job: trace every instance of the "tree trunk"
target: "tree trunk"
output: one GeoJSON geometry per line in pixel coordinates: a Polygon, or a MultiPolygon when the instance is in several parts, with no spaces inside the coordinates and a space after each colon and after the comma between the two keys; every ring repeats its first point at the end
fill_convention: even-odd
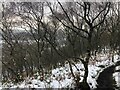
{"type": "Polygon", "coordinates": [[[91,45],[92,33],[93,29],[91,27],[90,33],[87,40],[88,40],[88,44],[87,51],[86,61],[83,62],[83,63],[85,70],[84,78],[82,83],[81,84],[81,90],[90,90],[90,88],[87,82],[88,72],[88,65],[91,55],[91,51],[92,43],[91,45]]]}
{"type": "Polygon", "coordinates": [[[83,64],[85,69],[85,72],[83,81],[80,85],[81,90],[90,90],[90,88],[87,82],[88,72],[88,62],[85,61],[83,64]]]}

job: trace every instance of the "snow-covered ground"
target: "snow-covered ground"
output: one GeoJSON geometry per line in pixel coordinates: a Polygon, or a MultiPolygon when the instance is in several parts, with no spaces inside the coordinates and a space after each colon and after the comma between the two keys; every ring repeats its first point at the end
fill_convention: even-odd
{"type": "MultiPolygon", "coordinates": [[[[15,85],[16,84],[10,83],[4,83],[2,86],[5,88],[74,88],[75,83],[71,73],[70,72],[69,64],[65,64],[65,66],[63,67],[58,68],[54,69],[53,68],[51,75],[44,80],[39,79],[41,78],[38,74],[38,77],[37,78],[33,77],[29,77],[25,80],[22,82],[15,85]]],[[[97,84],[96,80],[99,74],[104,68],[114,64],[112,61],[107,58],[106,60],[107,55],[104,55],[100,57],[101,61],[97,62],[93,63],[95,64],[90,64],[88,67],[89,72],[87,80],[88,83],[91,88],[96,88],[97,84]],[[103,66],[104,67],[99,67],[99,66],[103,66]]],[[[75,64],[79,70],[79,71],[77,70],[75,66],[72,66],[73,71],[75,75],[75,76],[79,76],[80,78],[80,82],[82,82],[84,74],[84,68],[82,64],[83,63],[77,62],[79,63],[75,64]]],[[[120,78],[120,72],[116,72],[118,73],[114,73],[113,76],[114,76],[118,86],[119,84],[120,86],[119,76],[120,78]]],[[[114,58],[115,62],[119,60],[120,60],[118,55],[115,55],[114,58]]]]}
{"type": "MultiPolygon", "coordinates": [[[[116,72],[113,74],[113,78],[114,77],[118,87],[120,87],[120,72],[116,72]]],[[[116,70],[120,70],[120,66],[118,66],[117,65],[116,70]]]]}

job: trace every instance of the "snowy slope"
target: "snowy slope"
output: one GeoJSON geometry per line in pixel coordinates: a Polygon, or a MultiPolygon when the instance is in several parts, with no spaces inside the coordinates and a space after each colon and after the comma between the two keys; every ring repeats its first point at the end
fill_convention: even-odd
{"type": "MultiPolygon", "coordinates": [[[[51,76],[49,77],[45,80],[41,81],[39,76],[36,78],[32,77],[28,78],[22,82],[15,85],[12,83],[5,83],[4,82],[3,87],[12,88],[74,88],[75,83],[73,79],[71,72],[70,74],[70,69],[68,64],[64,64],[66,65],[63,67],[57,68],[52,70],[51,76]]],[[[102,70],[106,67],[107,67],[114,64],[114,63],[111,62],[111,60],[103,60],[107,57],[106,56],[102,57],[104,56],[101,57],[102,61],[98,62],[97,62],[93,65],[90,64],[88,67],[89,72],[87,80],[88,83],[91,88],[96,88],[97,84],[96,80],[100,72],[102,72],[102,70]],[[102,66],[101,65],[105,67],[103,68],[98,66],[102,66]]],[[[80,63],[75,64],[79,70],[78,72],[76,68],[74,67],[76,66],[72,66],[73,72],[76,74],[74,75],[79,75],[81,80],[79,81],[82,82],[84,74],[84,69],[83,65],[79,62],[80,63]]],[[[120,83],[118,80],[118,73],[114,73],[115,81],[116,79],[118,86],[120,83]]],[[[113,62],[118,62],[116,61],[120,60],[118,55],[115,55],[114,57],[115,61],[113,62]]],[[[120,76],[120,73],[119,74],[120,76]]]]}

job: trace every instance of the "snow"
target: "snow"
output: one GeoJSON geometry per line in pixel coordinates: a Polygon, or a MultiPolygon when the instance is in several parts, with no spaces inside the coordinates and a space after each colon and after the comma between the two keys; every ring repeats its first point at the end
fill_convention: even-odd
{"type": "Polygon", "coordinates": [[[2,83],[0,81],[0,90],[2,89],[2,83]]]}
{"type": "Polygon", "coordinates": [[[91,89],[92,88],[97,88],[97,83],[94,77],[93,79],[92,76],[88,75],[87,81],[91,89]]]}
{"type": "MultiPolygon", "coordinates": [[[[71,73],[70,72],[69,64],[66,63],[64,67],[57,68],[52,70],[51,75],[51,76],[47,78],[48,79],[42,81],[41,82],[40,77],[37,73],[38,76],[37,79],[31,77],[31,78],[28,77],[27,79],[22,82],[17,84],[17,85],[12,84],[14,83],[5,83],[4,82],[3,87],[16,88],[74,88],[75,83],[71,73]]],[[[105,68],[110,66],[114,64],[114,63],[110,61],[112,60],[106,59],[108,57],[104,55],[103,57],[102,55],[100,59],[104,59],[102,61],[98,62],[93,65],[88,65],[88,72],[89,70],[87,81],[91,89],[92,88],[97,88],[97,84],[96,80],[100,72],[102,72],[104,69],[105,68]],[[97,67],[99,66],[102,65],[105,67],[103,69],[102,67],[97,67]]],[[[84,72],[84,69],[83,64],[82,64],[79,62],[75,64],[79,70],[80,71],[77,71],[76,67],[72,65],[73,73],[74,71],[75,76],[78,75],[80,76],[80,82],[82,82],[85,70],[84,72]]],[[[114,76],[117,83],[118,84],[120,84],[119,78],[120,76],[120,72],[118,76],[118,73],[119,72],[113,74],[113,76],[114,76]]],[[[115,60],[116,58],[115,62],[119,60],[120,60],[118,55],[115,55],[114,58],[115,60]]]]}
{"type": "MultiPolygon", "coordinates": [[[[116,84],[119,88],[120,86],[120,72],[115,72],[113,75],[114,79],[115,77],[116,84]]],[[[120,70],[120,66],[118,66],[117,65],[116,70],[120,70]]]]}
{"type": "Polygon", "coordinates": [[[50,85],[52,89],[53,88],[60,88],[60,82],[56,81],[58,80],[53,80],[50,85]]]}
{"type": "Polygon", "coordinates": [[[117,87],[120,87],[120,72],[115,72],[113,75],[113,76],[115,79],[117,87]]]}

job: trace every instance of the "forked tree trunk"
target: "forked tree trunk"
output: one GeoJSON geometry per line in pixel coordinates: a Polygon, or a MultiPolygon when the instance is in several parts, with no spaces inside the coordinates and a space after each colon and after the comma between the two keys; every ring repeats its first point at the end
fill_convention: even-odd
{"type": "Polygon", "coordinates": [[[92,47],[91,43],[92,33],[91,33],[88,38],[88,46],[87,55],[86,59],[83,63],[85,70],[84,78],[82,83],[81,84],[81,90],[90,90],[89,84],[87,83],[88,71],[88,65],[91,55],[91,45],[92,47]]]}
{"type": "Polygon", "coordinates": [[[87,57],[85,62],[83,63],[85,70],[84,78],[83,81],[80,86],[81,90],[90,90],[90,88],[87,82],[88,72],[88,65],[89,57],[87,57]]]}

